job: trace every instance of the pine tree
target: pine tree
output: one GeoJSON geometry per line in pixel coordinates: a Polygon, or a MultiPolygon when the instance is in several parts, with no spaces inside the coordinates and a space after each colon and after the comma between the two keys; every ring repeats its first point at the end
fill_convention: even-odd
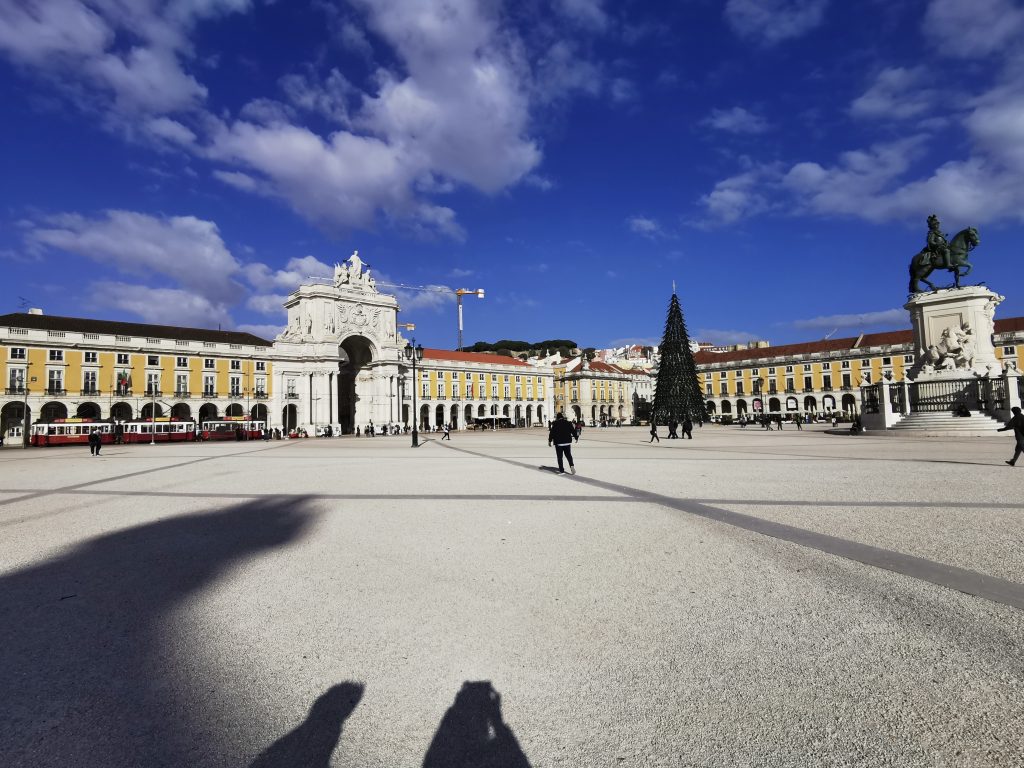
{"type": "Polygon", "coordinates": [[[662,342],[660,349],[660,361],[652,410],[652,420],[662,425],[674,420],[681,422],[687,414],[693,421],[704,421],[708,419],[703,395],[700,389],[696,368],[684,319],[677,295],[673,293],[671,299],[662,342]]]}

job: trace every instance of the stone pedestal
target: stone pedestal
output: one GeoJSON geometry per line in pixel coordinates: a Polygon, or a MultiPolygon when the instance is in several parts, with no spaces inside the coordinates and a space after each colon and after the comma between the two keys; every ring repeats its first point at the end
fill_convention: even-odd
{"type": "Polygon", "coordinates": [[[903,307],[910,312],[915,350],[915,361],[907,376],[916,381],[947,378],[956,379],[986,376],[994,378],[1002,374],[1002,367],[996,356],[992,341],[995,309],[1005,298],[982,285],[947,289],[913,295],[903,307]]]}

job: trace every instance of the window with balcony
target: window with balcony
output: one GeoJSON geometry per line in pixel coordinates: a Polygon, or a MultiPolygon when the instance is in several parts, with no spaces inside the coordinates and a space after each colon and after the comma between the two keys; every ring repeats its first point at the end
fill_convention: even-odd
{"type": "Polygon", "coordinates": [[[720,386],[720,390],[722,395],[727,395],[728,393],[728,386],[727,382],[723,381],[720,386]]]}
{"type": "Polygon", "coordinates": [[[94,370],[83,371],[82,388],[82,395],[94,394],[98,394],[98,372],[94,370]]]}
{"type": "Polygon", "coordinates": [[[50,362],[62,362],[64,358],[63,350],[55,349],[50,349],[48,358],[50,362]]]}
{"type": "Polygon", "coordinates": [[[175,380],[175,394],[179,397],[187,397],[189,393],[188,374],[177,374],[175,380]]]}
{"type": "Polygon", "coordinates": [[[151,372],[146,374],[146,395],[149,396],[160,395],[160,374],[157,372],[151,372]]]}
{"type": "Polygon", "coordinates": [[[93,351],[87,351],[83,353],[83,362],[87,364],[94,364],[98,363],[98,353],[93,351]]]}
{"type": "Polygon", "coordinates": [[[832,379],[831,375],[827,374],[823,376],[823,382],[822,386],[824,390],[829,391],[832,389],[832,379]]]}
{"type": "Polygon", "coordinates": [[[842,376],[842,388],[847,390],[852,388],[851,379],[851,374],[845,372],[842,376]]]}
{"type": "Polygon", "coordinates": [[[713,395],[713,385],[709,383],[706,386],[706,393],[709,397],[713,395]]]}
{"type": "Polygon", "coordinates": [[[445,386],[442,380],[437,383],[437,395],[438,399],[443,399],[445,395],[445,386]]]}
{"type": "Polygon", "coordinates": [[[804,376],[804,391],[807,392],[812,391],[813,387],[813,380],[811,376],[804,376]]]}
{"type": "Polygon", "coordinates": [[[786,391],[790,393],[794,392],[795,388],[794,379],[792,378],[786,378],[786,391]]]}
{"type": "Polygon", "coordinates": [[[237,376],[231,376],[229,379],[229,392],[231,397],[238,397],[242,394],[241,389],[241,377],[237,376]]]}
{"type": "Polygon", "coordinates": [[[429,382],[422,382],[422,389],[421,396],[425,399],[429,398],[429,382]]]}
{"type": "Polygon", "coordinates": [[[63,370],[48,370],[48,382],[47,391],[51,394],[59,394],[63,393],[63,370]]]}
{"type": "Polygon", "coordinates": [[[26,360],[26,349],[17,347],[10,348],[9,358],[12,360],[26,360]]]}
{"type": "Polygon", "coordinates": [[[203,376],[203,392],[204,396],[216,396],[216,383],[215,376],[203,376]]]}
{"type": "Polygon", "coordinates": [[[498,388],[497,384],[492,384],[491,391],[491,395],[492,399],[497,399],[498,397],[498,388]]]}
{"type": "Polygon", "coordinates": [[[286,380],[286,399],[294,399],[298,397],[296,390],[296,381],[293,377],[286,380]]]}
{"type": "Polygon", "coordinates": [[[452,395],[453,399],[459,399],[460,395],[460,389],[458,381],[452,383],[452,395]]]}
{"type": "Polygon", "coordinates": [[[255,396],[259,398],[262,397],[266,397],[266,389],[267,381],[266,377],[256,377],[254,381],[255,387],[255,396]]]}
{"type": "Polygon", "coordinates": [[[25,369],[21,368],[11,368],[9,371],[7,394],[23,394],[25,383],[25,369]]]}

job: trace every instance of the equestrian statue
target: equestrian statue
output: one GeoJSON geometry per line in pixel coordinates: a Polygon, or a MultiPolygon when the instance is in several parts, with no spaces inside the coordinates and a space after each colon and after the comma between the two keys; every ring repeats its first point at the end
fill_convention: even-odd
{"type": "Polygon", "coordinates": [[[936,269],[944,269],[954,273],[954,287],[960,288],[960,279],[970,273],[973,265],[966,259],[969,252],[981,242],[977,231],[973,226],[960,231],[950,242],[941,231],[938,217],[933,214],[928,217],[928,226],[927,243],[924,249],[914,256],[909,266],[909,293],[921,293],[918,281],[922,281],[933,291],[940,290],[926,278],[936,269]]]}

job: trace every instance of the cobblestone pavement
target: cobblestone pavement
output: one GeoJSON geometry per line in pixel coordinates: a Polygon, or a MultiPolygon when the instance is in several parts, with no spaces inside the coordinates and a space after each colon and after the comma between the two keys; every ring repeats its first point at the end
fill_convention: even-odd
{"type": "Polygon", "coordinates": [[[496,766],[1024,766],[1024,470],[1007,468],[1010,439],[909,439],[705,426],[693,439],[649,444],[646,429],[587,429],[574,449],[578,475],[554,475],[555,458],[541,430],[458,434],[411,449],[407,437],[106,447],[97,459],[82,448],[0,450],[0,766],[357,766],[364,768],[496,766]]]}

